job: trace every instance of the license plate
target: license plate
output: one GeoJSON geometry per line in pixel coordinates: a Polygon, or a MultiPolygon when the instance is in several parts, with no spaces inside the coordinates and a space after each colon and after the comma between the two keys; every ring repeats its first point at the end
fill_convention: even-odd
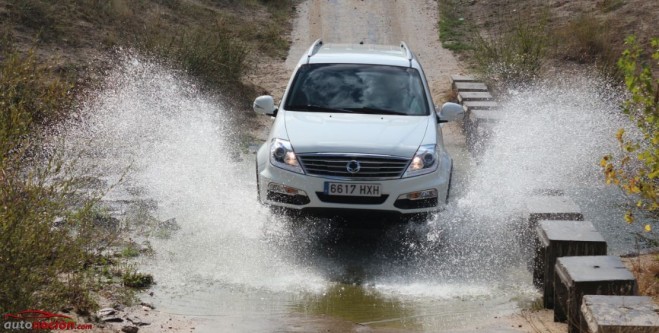
{"type": "Polygon", "coordinates": [[[377,197],[381,196],[380,184],[365,184],[343,183],[325,182],[324,187],[324,193],[328,195],[341,196],[354,196],[373,197],[377,197]]]}

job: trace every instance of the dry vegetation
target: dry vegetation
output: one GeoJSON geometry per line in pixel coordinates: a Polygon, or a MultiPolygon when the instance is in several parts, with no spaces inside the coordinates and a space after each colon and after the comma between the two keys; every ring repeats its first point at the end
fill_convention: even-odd
{"type": "Polygon", "coordinates": [[[58,1],[38,0],[0,1],[0,33],[5,36],[5,43],[14,44],[23,54],[29,49],[34,49],[40,62],[47,62],[55,67],[57,72],[74,81],[102,75],[99,71],[111,66],[113,51],[120,47],[137,49],[144,53],[161,56],[175,67],[182,68],[212,88],[221,88],[235,94],[246,91],[240,80],[244,71],[249,70],[249,63],[257,57],[281,57],[287,53],[288,42],[285,37],[290,25],[289,19],[293,12],[291,0],[142,0],[138,1],[124,0],[66,0],[58,1]]]}
{"type": "Polygon", "coordinates": [[[586,66],[596,66],[606,75],[620,78],[616,62],[624,48],[624,40],[628,35],[635,34],[640,44],[649,46],[649,39],[659,35],[659,27],[656,23],[659,18],[659,3],[653,1],[631,0],[566,1],[562,0],[541,1],[537,0],[525,1],[497,0],[493,1],[475,0],[440,0],[441,18],[439,30],[446,33],[441,37],[444,44],[460,52],[462,59],[471,64],[473,68],[489,79],[499,82],[524,81],[540,75],[550,69],[586,66]]]}
{"type": "Polygon", "coordinates": [[[659,259],[658,254],[648,254],[622,259],[626,266],[630,269],[637,279],[640,294],[650,296],[657,302],[659,303],[659,259]]]}
{"type": "Polygon", "coordinates": [[[232,95],[237,104],[251,99],[254,88],[242,82],[243,75],[256,57],[284,57],[288,44],[286,38],[294,3],[287,0],[60,0],[0,0],[0,282],[0,313],[10,313],[32,308],[54,311],[73,309],[84,314],[97,307],[94,293],[107,294],[121,302],[131,300],[132,288],[144,288],[153,282],[153,277],[138,272],[123,259],[140,254],[133,244],[118,237],[122,231],[118,221],[105,213],[97,204],[105,189],[90,191],[84,180],[74,177],[75,161],[66,160],[44,142],[49,128],[66,118],[77,102],[77,95],[102,79],[104,71],[113,65],[113,56],[118,48],[128,48],[156,57],[173,68],[185,71],[206,89],[222,95],[232,95]]]}

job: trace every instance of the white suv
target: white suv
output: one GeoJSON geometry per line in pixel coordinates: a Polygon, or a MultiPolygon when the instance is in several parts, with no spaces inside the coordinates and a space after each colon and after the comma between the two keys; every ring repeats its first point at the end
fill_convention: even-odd
{"type": "Polygon", "coordinates": [[[400,215],[427,213],[440,210],[448,199],[452,170],[452,160],[444,148],[440,123],[459,119],[464,116],[462,106],[452,103],[445,103],[440,110],[436,110],[421,66],[414,55],[404,43],[398,46],[350,44],[325,44],[318,39],[300,60],[277,109],[271,96],[258,96],[253,106],[255,112],[276,117],[268,139],[259,149],[256,158],[257,187],[259,202],[306,213],[334,213],[382,212],[400,215]]]}

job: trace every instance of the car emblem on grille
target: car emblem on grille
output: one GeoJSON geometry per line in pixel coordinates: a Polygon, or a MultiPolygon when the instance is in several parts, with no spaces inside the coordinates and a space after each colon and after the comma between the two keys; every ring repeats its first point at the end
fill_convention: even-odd
{"type": "Polygon", "coordinates": [[[361,167],[359,162],[355,160],[352,160],[348,162],[346,166],[346,170],[351,174],[355,174],[359,172],[361,167]]]}

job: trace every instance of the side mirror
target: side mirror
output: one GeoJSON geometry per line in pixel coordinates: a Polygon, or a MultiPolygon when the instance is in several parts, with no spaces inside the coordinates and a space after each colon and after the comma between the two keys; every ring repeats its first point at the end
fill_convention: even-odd
{"type": "Polygon", "coordinates": [[[448,102],[443,104],[441,108],[437,114],[438,122],[443,123],[453,121],[460,120],[464,118],[464,110],[462,105],[448,102]]]}
{"type": "Polygon", "coordinates": [[[256,98],[253,104],[253,109],[257,114],[261,114],[273,116],[276,114],[276,110],[273,97],[268,95],[260,96],[256,98]]]}

